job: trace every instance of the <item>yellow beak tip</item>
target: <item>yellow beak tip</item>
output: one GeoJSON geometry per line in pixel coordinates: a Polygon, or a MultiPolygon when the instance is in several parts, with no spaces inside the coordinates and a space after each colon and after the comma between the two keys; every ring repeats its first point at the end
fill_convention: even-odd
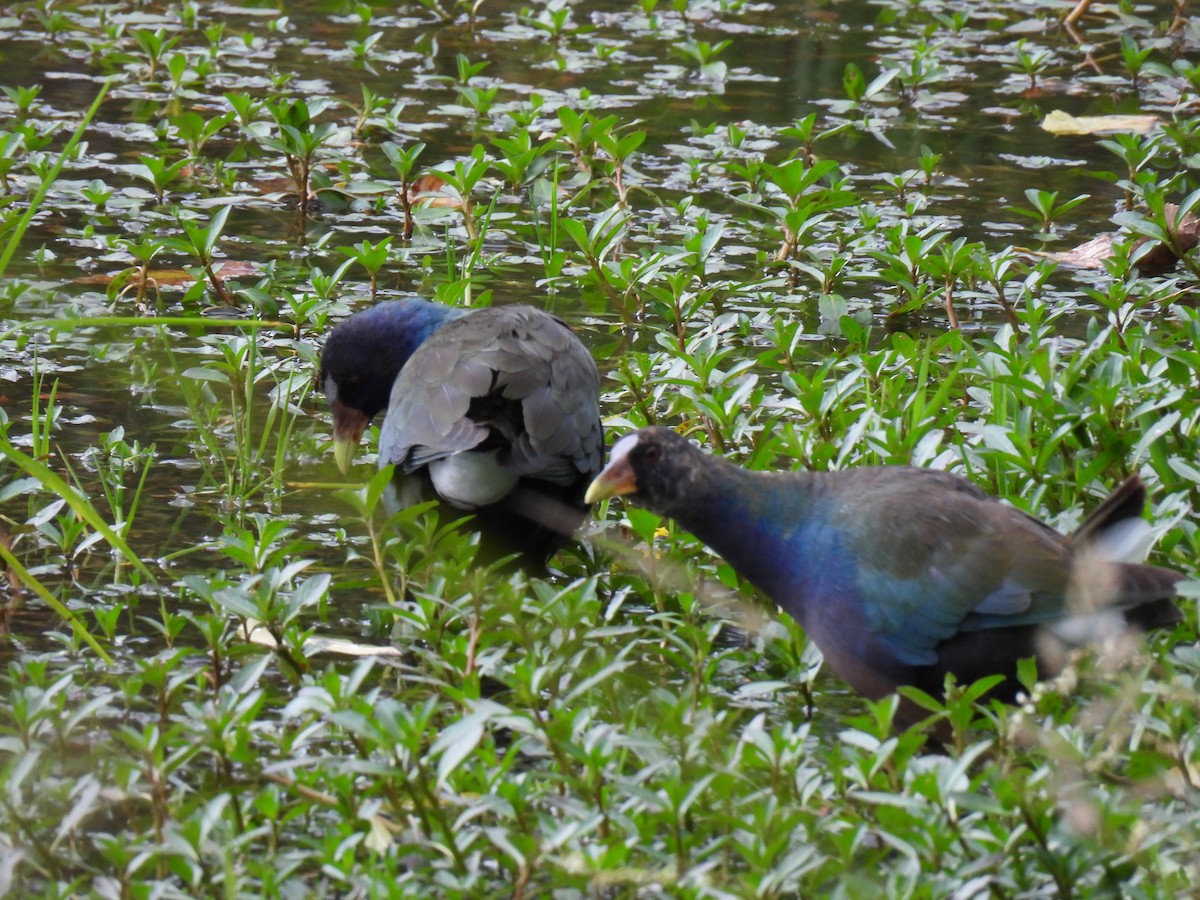
{"type": "Polygon", "coordinates": [[[610,466],[604,470],[591,482],[584,496],[585,503],[590,505],[605,499],[636,493],[637,487],[632,474],[627,468],[621,467],[614,468],[610,466]]]}
{"type": "Polygon", "coordinates": [[[356,448],[354,443],[346,440],[334,440],[334,458],[340,472],[344,475],[348,474],[353,460],[356,448]]]}

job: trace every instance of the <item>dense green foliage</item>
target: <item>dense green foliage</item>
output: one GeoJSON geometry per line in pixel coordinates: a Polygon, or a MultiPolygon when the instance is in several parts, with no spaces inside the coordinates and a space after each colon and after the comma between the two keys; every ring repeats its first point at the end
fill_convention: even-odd
{"type": "Polygon", "coordinates": [[[0,377],[0,552],[7,569],[0,675],[0,891],[17,896],[640,896],[1181,897],[1200,892],[1200,667],[1195,600],[1200,594],[1200,317],[1194,304],[1198,262],[1182,245],[1200,197],[1200,25],[1124,2],[1068,32],[1061,4],[817,3],[723,0],[494,4],[481,0],[255,5],[34,2],[0,8],[0,276],[0,377]],[[335,484],[324,401],[311,391],[320,338],[348,311],[408,291],[449,303],[540,302],[575,325],[600,364],[609,434],[652,423],[672,425],[746,466],[831,468],[883,462],[950,468],[1065,531],[1132,471],[1150,485],[1157,562],[1187,573],[1184,626],[1138,645],[1089,652],[1018,708],[975,704],[986,684],[955,687],[922,728],[894,732],[895,698],[871,705],[820,671],[819,652],[691,537],[641,510],[608,507],[547,580],[472,566],[473,540],[423,507],[384,522],[379,500],[388,472],[335,484]],[[1046,111],[1157,113],[1153,129],[1055,141],[1037,127],[1046,111]],[[1105,260],[1088,270],[1044,256],[1120,228],[1105,260]],[[943,754],[926,748],[926,731],[944,719],[955,737],[943,754]],[[1144,256],[1162,244],[1185,258],[1153,273],[1144,256]],[[804,59],[771,69],[787,49],[804,59]]]}

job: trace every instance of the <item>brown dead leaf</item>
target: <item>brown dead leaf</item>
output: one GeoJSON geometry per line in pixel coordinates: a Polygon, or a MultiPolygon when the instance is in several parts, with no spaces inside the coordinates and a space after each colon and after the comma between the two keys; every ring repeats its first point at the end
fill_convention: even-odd
{"type": "Polygon", "coordinates": [[[220,278],[239,278],[255,276],[260,272],[257,264],[246,260],[239,260],[223,259],[215,262],[220,278]]]}
{"type": "Polygon", "coordinates": [[[409,186],[408,197],[411,204],[428,207],[447,208],[460,208],[462,204],[460,198],[446,190],[447,184],[444,180],[434,174],[425,174],[414,180],[409,186]]]}
{"type": "MultiPolygon", "coordinates": [[[[1113,248],[1117,235],[1113,233],[1104,233],[1067,251],[1059,252],[1034,252],[1040,256],[1081,269],[1098,269],[1103,267],[1103,261],[1113,256],[1113,248]]],[[[1164,209],[1167,226],[1174,234],[1176,245],[1181,253],[1187,253],[1200,243],[1200,218],[1189,215],[1176,226],[1177,204],[1167,204],[1164,209]]],[[[1137,261],[1138,274],[1150,276],[1165,274],[1174,268],[1180,258],[1166,244],[1158,242],[1137,261]]],[[[1140,237],[1134,241],[1131,249],[1136,250],[1151,240],[1147,237],[1140,237]]]]}
{"type": "Polygon", "coordinates": [[[1070,250],[1061,252],[1043,252],[1033,251],[1038,255],[1064,264],[1083,269],[1097,269],[1102,268],[1103,260],[1113,256],[1113,243],[1116,235],[1112,233],[1104,233],[1070,250]]]}
{"type": "Polygon", "coordinates": [[[276,193],[287,194],[295,192],[295,182],[292,178],[284,176],[273,177],[258,179],[253,182],[253,187],[260,192],[266,194],[276,193]]]}
{"type": "MultiPolygon", "coordinates": [[[[147,285],[159,288],[185,288],[194,282],[194,277],[183,269],[151,269],[146,274],[145,281],[147,285]]],[[[142,282],[140,270],[128,268],[112,272],[96,273],[75,279],[75,283],[89,285],[108,285],[119,277],[128,275],[128,284],[137,287],[142,282]]],[[[223,278],[238,278],[256,275],[258,271],[257,264],[243,260],[220,260],[218,275],[223,278]]]]}
{"type": "MultiPolygon", "coordinates": [[[[193,277],[181,269],[151,269],[146,274],[145,280],[148,285],[153,285],[161,288],[178,287],[185,287],[194,281],[193,277]]],[[[82,284],[107,285],[119,277],[128,275],[128,284],[136,286],[142,282],[139,269],[124,269],[115,272],[97,273],[75,279],[75,283],[82,284]]]]}

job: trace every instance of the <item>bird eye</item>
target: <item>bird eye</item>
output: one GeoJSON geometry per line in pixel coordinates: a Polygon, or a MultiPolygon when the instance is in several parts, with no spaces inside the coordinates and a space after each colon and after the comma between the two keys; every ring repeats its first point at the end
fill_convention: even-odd
{"type": "Polygon", "coordinates": [[[661,448],[654,446],[647,447],[643,455],[645,461],[653,463],[658,461],[661,457],[661,448]]]}

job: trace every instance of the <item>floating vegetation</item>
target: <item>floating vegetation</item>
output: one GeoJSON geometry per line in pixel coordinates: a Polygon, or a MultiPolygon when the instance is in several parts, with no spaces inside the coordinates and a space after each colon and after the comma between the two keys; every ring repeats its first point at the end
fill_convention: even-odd
{"type": "Polygon", "coordinates": [[[872,2],[800,5],[778,0],[535,0],[524,6],[469,0],[315,4],[88,3],[30,0],[0,9],[0,380],[0,553],[5,569],[0,730],[0,893],[18,896],[1005,896],[1188,896],[1200,891],[1197,607],[1200,548],[1200,315],[1196,312],[1200,26],[1186,6],[872,2]],[[1148,485],[1157,564],[1182,572],[1183,623],[1136,646],[1081,652],[1054,681],[1033,682],[1013,707],[981,700],[987,679],[922,699],[928,720],[898,729],[896,696],[865,702],[823,668],[818,648],[691,535],[637,506],[606,506],[542,577],[478,560],[474,534],[425,504],[384,516],[389,475],[367,459],[341,477],[330,453],[331,422],[313,379],[322,342],[339,320],[378,301],[412,294],[454,307],[533,303],[570,323],[597,361],[608,441],[646,425],[669,425],[744,467],[826,469],[892,462],[951,470],[1065,534],[1130,474],[1148,485]]]}

